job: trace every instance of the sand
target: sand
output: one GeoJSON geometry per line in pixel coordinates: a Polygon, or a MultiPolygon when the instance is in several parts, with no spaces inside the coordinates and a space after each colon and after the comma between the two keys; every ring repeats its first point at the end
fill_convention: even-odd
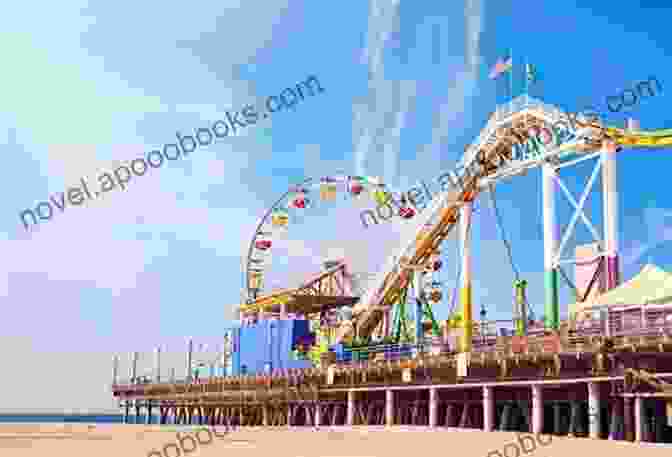
{"type": "MultiPolygon", "coordinates": [[[[257,429],[241,429],[225,434],[222,428],[215,428],[223,438],[213,438],[210,444],[207,432],[201,431],[199,436],[203,443],[191,450],[189,438],[184,443],[186,453],[179,451],[175,444],[179,429],[192,436],[198,427],[152,426],[139,425],[33,424],[2,424],[0,428],[0,455],[15,457],[81,456],[174,457],[187,455],[191,457],[228,455],[239,457],[389,457],[393,456],[416,457],[427,455],[470,457],[517,457],[517,449],[511,443],[517,443],[517,433],[446,429],[430,430],[424,427],[397,427],[387,431],[383,427],[325,428],[317,430],[303,428],[257,429]],[[167,453],[163,454],[164,445],[167,453]]],[[[563,457],[584,455],[618,457],[632,456],[635,451],[639,457],[672,457],[672,444],[643,444],[551,437],[551,442],[528,453],[521,452],[519,456],[563,457]]]]}

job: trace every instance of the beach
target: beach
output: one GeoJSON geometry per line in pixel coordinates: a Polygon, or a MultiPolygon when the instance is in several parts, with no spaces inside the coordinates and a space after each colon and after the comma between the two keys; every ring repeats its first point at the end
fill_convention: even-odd
{"type": "Polygon", "coordinates": [[[572,455],[608,455],[612,457],[626,457],[637,451],[638,456],[669,457],[672,445],[640,444],[581,438],[552,437],[550,443],[527,452],[516,451],[517,434],[509,432],[485,432],[474,430],[439,429],[431,430],[425,427],[396,427],[392,429],[381,427],[337,427],[315,430],[311,428],[239,429],[227,433],[221,426],[213,429],[219,438],[205,431],[206,427],[147,426],[110,424],[98,425],[76,424],[2,424],[0,428],[0,454],[21,457],[44,457],[52,455],[85,456],[111,456],[138,457],[165,455],[169,457],[188,455],[193,457],[231,455],[245,457],[374,457],[406,456],[418,457],[422,454],[436,453],[458,455],[462,457],[513,457],[526,455],[544,457],[558,457],[572,455]],[[177,440],[178,430],[182,430],[183,445],[186,452],[179,450],[177,440]],[[199,428],[201,444],[190,440],[199,428]]]}

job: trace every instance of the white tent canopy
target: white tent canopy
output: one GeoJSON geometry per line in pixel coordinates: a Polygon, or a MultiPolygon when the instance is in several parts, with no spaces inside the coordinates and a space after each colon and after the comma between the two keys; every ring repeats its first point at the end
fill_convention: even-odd
{"type": "Polygon", "coordinates": [[[672,274],[669,273],[651,264],[647,264],[642,269],[635,277],[615,288],[590,300],[583,302],[575,303],[569,307],[570,311],[578,312],[587,308],[599,306],[642,305],[649,304],[672,304],[672,274]]]}

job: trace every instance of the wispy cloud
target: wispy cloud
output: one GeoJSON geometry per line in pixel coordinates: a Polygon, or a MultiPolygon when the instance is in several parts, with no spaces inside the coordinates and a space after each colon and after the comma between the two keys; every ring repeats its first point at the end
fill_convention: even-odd
{"type": "Polygon", "coordinates": [[[482,29],[483,20],[482,5],[481,0],[466,0],[465,14],[466,26],[466,63],[469,70],[473,76],[477,74],[481,60],[480,51],[480,40],[482,29]]]}
{"type": "MultiPolygon", "coordinates": [[[[464,13],[465,17],[465,64],[463,68],[455,72],[455,76],[450,85],[448,92],[435,115],[430,142],[425,145],[418,156],[425,158],[440,158],[440,152],[454,130],[454,124],[456,120],[466,118],[467,100],[474,95],[477,84],[481,59],[480,52],[480,39],[482,31],[483,17],[481,0],[466,0],[464,13]]],[[[451,157],[452,161],[460,157],[451,157]]]]}
{"type": "Polygon", "coordinates": [[[643,218],[646,231],[646,239],[642,240],[633,240],[622,251],[621,258],[624,266],[632,265],[638,262],[648,253],[665,242],[672,241],[672,210],[664,208],[650,207],[643,210],[643,218]]]}
{"type": "MultiPolygon", "coordinates": [[[[456,72],[444,102],[436,113],[430,141],[407,167],[404,160],[404,176],[399,176],[401,167],[399,150],[400,134],[409,119],[409,113],[414,107],[418,86],[418,81],[391,81],[386,79],[384,60],[382,56],[385,40],[392,34],[379,32],[383,25],[391,28],[398,17],[398,2],[385,2],[386,9],[381,8],[381,2],[372,2],[371,15],[369,25],[369,43],[364,55],[369,58],[370,72],[370,91],[365,101],[355,105],[353,132],[356,148],[356,171],[364,174],[367,169],[367,159],[382,165],[383,175],[386,184],[392,188],[407,190],[413,170],[427,170],[427,164],[438,165],[440,158],[439,151],[448,139],[455,122],[464,118],[468,100],[475,92],[480,61],[479,45],[482,28],[482,5],[480,0],[467,0],[464,11],[466,21],[464,43],[465,63],[456,72]],[[377,41],[370,38],[378,37],[377,41]]],[[[400,221],[396,219],[394,223],[370,229],[378,235],[372,240],[367,240],[362,249],[354,249],[362,242],[355,236],[347,245],[353,261],[354,269],[359,271],[374,272],[380,268],[380,260],[397,252],[401,243],[409,237],[414,230],[413,221],[400,221]]]]}
{"type": "Polygon", "coordinates": [[[369,92],[366,97],[353,105],[353,143],[355,150],[355,169],[357,174],[367,174],[368,159],[375,158],[376,162],[383,165],[382,170],[376,168],[375,174],[383,174],[387,182],[392,182],[397,179],[399,172],[399,147],[401,131],[406,124],[407,114],[412,108],[412,103],[416,94],[416,81],[391,80],[385,70],[384,52],[393,35],[399,32],[399,0],[371,0],[366,44],[362,54],[362,61],[368,65],[369,92]]]}
{"type": "MultiPolygon", "coordinates": [[[[418,81],[391,80],[385,66],[384,52],[393,34],[399,33],[399,0],[377,0],[371,2],[367,42],[362,57],[369,67],[369,92],[365,98],[355,103],[353,107],[353,142],[355,149],[355,169],[358,174],[382,174],[387,184],[395,185],[407,182],[407,176],[401,176],[400,143],[402,129],[407,125],[409,114],[414,108],[418,89],[418,81]]],[[[416,163],[420,157],[424,163],[442,160],[440,152],[447,142],[457,122],[464,119],[469,98],[475,94],[481,60],[480,51],[480,42],[483,21],[482,0],[466,0],[464,11],[465,20],[464,55],[464,66],[456,69],[447,93],[435,115],[430,140],[413,159],[416,163]]],[[[417,163],[407,168],[404,160],[404,175],[412,175],[417,163]]],[[[434,25],[448,28],[447,23],[434,25]]]]}
{"type": "Polygon", "coordinates": [[[4,347],[14,347],[12,363],[23,373],[11,390],[30,389],[24,380],[39,378],[39,369],[59,371],[59,397],[46,393],[27,402],[0,395],[4,408],[114,407],[114,399],[100,388],[109,380],[110,360],[106,351],[148,348],[152,341],[165,341],[189,328],[201,335],[222,331],[222,319],[230,316],[234,306],[221,306],[239,300],[241,241],[247,244],[266,202],[255,198],[259,165],[271,147],[254,138],[262,124],[249,129],[249,133],[199,150],[188,159],[133,180],[128,190],[55,215],[52,221],[27,234],[20,225],[18,211],[76,183],[82,175],[95,179],[95,174],[142,155],[149,150],[174,139],[176,129],[184,133],[223,118],[226,110],[238,109],[262,94],[236,71],[241,62],[258,61],[260,52],[274,43],[278,24],[287,12],[288,0],[270,0],[261,9],[242,7],[239,1],[202,0],[198,7],[210,13],[197,25],[184,22],[194,7],[176,4],[160,8],[121,0],[120,4],[75,0],[64,5],[46,5],[36,17],[33,5],[17,3],[4,11],[1,49],[14,65],[1,75],[3,102],[2,124],[16,130],[2,147],[6,160],[2,188],[11,200],[5,206],[5,226],[0,242],[8,260],[0,270],[0,298],[3,302],[4,347]],[[116,334],[130,315],[155,324],[151,330],[120,339],[116,334]],[[83,340],[91,354],[66,353],[81,348],[83,340]],[[163,24],[147,34],[147,23],[163,24]],[[234,43],[223,53],[223,43],[234,43]],[[39,355],[46,349],[60,352],[39,355]]]}

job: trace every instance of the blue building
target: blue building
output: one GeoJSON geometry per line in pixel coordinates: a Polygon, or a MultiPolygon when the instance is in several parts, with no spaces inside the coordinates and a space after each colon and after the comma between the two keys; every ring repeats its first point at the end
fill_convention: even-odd
{"type": "Polygon", "coordinates": [[[310,336],[309,320],[263,320],[253,325],[236,328],[231,330],[232,342],[232,352],[231,375],[270,373],[272,370],[283,369],[308,368],[312,366],[309,360],[292,360],[292,349],[299,339],[310,336]]]}

